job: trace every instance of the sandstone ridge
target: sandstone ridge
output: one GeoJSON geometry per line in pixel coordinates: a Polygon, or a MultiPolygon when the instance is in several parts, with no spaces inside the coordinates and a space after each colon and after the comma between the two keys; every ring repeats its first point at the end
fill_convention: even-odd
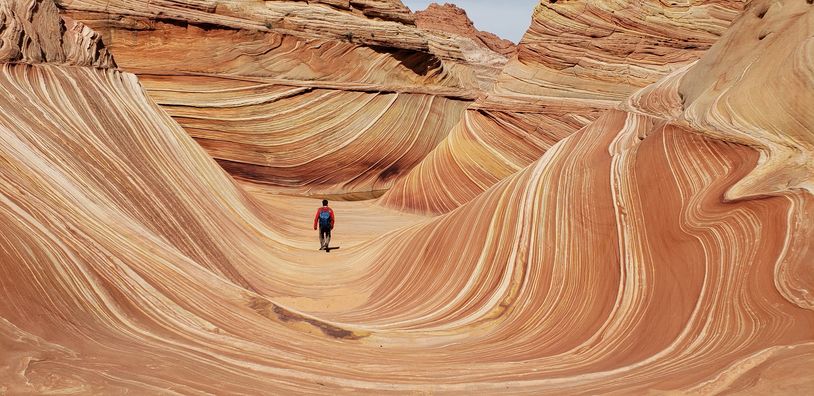
{"type": "Polygon", "coordinates": [[[134,4],[126,1],[58,0],[65,14],[97,30],[123,70],[135,73],[156,101],[190,132],[227,170],[239,177],[299,195],[328,194],[335,197],[352,198],[378,196],[423,158],[449,131],[470,102],[489,89],[507,58],[467,39],[439,35],[419,29],[412,23],[412,14],[398,1],[303,2],[281,1],[158,1],[134,4]],[[402,131],[388,139],[380,137],[391,130],[402,131]],[[336,169],[328,174],[322,171],[330,166],[336,169]]]}
{"type": "Polygon", "coordinates": [[[620,106],[627,97],[696,60],[711,47],[743,9],[745,1],[698,1],[688,7],[680,4],[667,5],[658,1],[643,1],[633,8],[626,2],[592,2],[584,1],[552,2],[542,1],[535,11],[530,28],[519,45],[517,56],[509,62],[498,77],[494,89],[468,109],[463,118],[444,141],[386,194],[382,202],[385,206],[421,213],[445,213],[468,201],[499,181],[529,165],[557,142],[589,124],[605,111],[620,106]]]}

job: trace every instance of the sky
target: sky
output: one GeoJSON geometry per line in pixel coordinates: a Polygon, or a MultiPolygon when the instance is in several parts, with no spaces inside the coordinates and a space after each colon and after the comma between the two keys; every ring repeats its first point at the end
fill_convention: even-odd
{"type": "Polygon", "coordinates": [[[530,26],[532,13],[539,0],[408,0],[401,1],[413,11],[420,11],[425,9],[433,2],[441,4],[446,3],[452,3],[465,10],[478,30],[494,33],[501,37],[518,43],[530,26]]]}

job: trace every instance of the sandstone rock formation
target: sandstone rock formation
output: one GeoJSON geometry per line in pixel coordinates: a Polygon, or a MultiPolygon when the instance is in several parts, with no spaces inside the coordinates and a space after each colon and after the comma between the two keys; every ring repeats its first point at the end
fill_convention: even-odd
{"type": "Polygon", "coordinates": [[[438,32],[444,32],[452,35],[466,37],[494,51],[507,57],[513,56],[516,52],[516,45],[509,40],[503,39],[492,33],[480,31],[475,28],[474,24],[469,18],[466,11],[452,4],[446,3],[442,5],[433,3],[425,10],[415,12],[415,24],[421,29],[438,32]]]}
{"type": "Polygon", "coordinates": [[[378,196],[417,163],[445,137],[469,103],[493,82],[506,58],[467,39],[430,34],[415,27],[412,14],[398,1],[333,1],[311,2],[275,1],[156,1],[134,4],[128,1],[58,0],[68,15],[98,30],[121,67],[138,75],[150,94],[232,174],[298,194],[331,194],[339,197],[378,196]]]}
{"type": "Polygon", "coordinates": [[[68,18],[63,19],[58,16],[58,10],[53,2],[33,2],[5,1],[0,4],[0,62],[6,63],[17,62],[33,64],[38,63],[53,63],[82,66],[90,66],[103,68],[115,67],[115,63],[105,47],[101,43],[99,35],[82,24],[68,18]]]}
{"type": "MultiPolygon", "coordinates": [[[[0,38],[16,25],[17,48],[45,48],[55,52],[19,51],[3,58],[0,81],[0,394],[201,394],[324,393],[337,394],[542,394],[753,393],[807,394],[814,391],[814,308],[810,292],[814,287],[814,198],[809,181],[813,120],[806,110],[814,101],[811,43],[814,9],[806,0],[755,0],[707,53],[625,98],[578,131],[565,136],[522,169],[484,188],[484,192],[440,216],[407,215],[366,202],[338,202],[336,237],[345,238],[341,251],[318,253],[309,225],[315,200],[281,195],[259,184],[236,183],[149,95],[176,81],[165,74],[150,81],[159,88],[143,89],[138,76],[112,68],[113,59],[96,62],[104,44],[74,48],[72,57],[56,56],[69,40],[54,27],[66,22],[55,14],[50,0],[10,0],[1,14],[0,38]]],[[[526,115],[493,121],[520,135],[526,115]]],[[[499,165],[493,150],[482,155],[484,167],[499,165]]],[[[235,82],[209,86],[218,96],[235,82]]],[[[459,149],[454,134],[446,144],[452,153],[459,149]]],[[[469,124],[469,132],[490,125],[469,124]]],[[[97,37],[82,27],[82,38],[97,37]]],[[[252,100],[248,93],[231,100],[252,100]]]]}
{"type": "Polygon", "coordinates": [[[733,199],[782,192],[792,189],[804,189],[814,193],[814,131],[809,127],[814,121],[814,114],[809,110],[808,101],[814,91],[814,64],[812,60],[814,44],[810,31],[813,18],[810,1],[800,2],[755,2],[732,30],[696,65],[680,80],[679,97],[685,111],[682,120],[692,128],[722,139],[760,148],[762,159],[759,169],[740,182],[727,197],[733,199]]]}
{"type": "Polygon", "coordinates": [[[403,5],[400,0],[293,0],[314,4],[323,4],[343,10],[363,15],[370,18],[394,21],[410,25],[415,25],[415,18],[408,8],[403,5]]]}
{"type": "Polygon", "coordinates": [[[531,27],[519,45],[517,58],[510,62],[499,77],[493,92],[473,105],[447,139],[384,197],[383,204],[390,207],[423,213],[444,213],[473,198],[495,183],[529,165],[555,143],[590,123],[606,110],[617,106],[631,94],[695,60],[716,41],[743,7],[744,1],[701,1],[669,4],[649,1],[592,1],[542,2],[536,9],[531,27]]]}

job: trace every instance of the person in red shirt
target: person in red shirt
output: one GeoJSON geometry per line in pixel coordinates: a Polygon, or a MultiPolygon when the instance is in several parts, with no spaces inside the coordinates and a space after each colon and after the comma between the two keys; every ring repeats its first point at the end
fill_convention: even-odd
{"type": "Polygon", "coordinates": [[[319,227],[320,244],[321,244],[320,250],[324,250],[330,253],[330,249],[329,245],[331,237],[331,232],[334,227],[335,222],[335,218],[333,210],[328,205],[327,199],[322,201],[323,206],[318,209],[314,221],[314,231],[319,227]]]}

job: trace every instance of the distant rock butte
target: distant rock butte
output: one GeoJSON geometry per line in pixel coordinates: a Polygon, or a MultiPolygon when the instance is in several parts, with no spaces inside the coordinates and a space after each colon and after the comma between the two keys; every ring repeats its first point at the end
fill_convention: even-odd
{"type": "Polygon", "coordinates": [[[516,52],[516,45],[509,40],[503,39],[492,33],[477,30],[465,11],[453,4],[446,3],[442,5],[433,2],[426,10],[415,12],[415,22],[418,27],[425,30],[443,32],[465,37],[469,38],[485,46],[491,50],[508,57],[513,56],[516,52]]]}

